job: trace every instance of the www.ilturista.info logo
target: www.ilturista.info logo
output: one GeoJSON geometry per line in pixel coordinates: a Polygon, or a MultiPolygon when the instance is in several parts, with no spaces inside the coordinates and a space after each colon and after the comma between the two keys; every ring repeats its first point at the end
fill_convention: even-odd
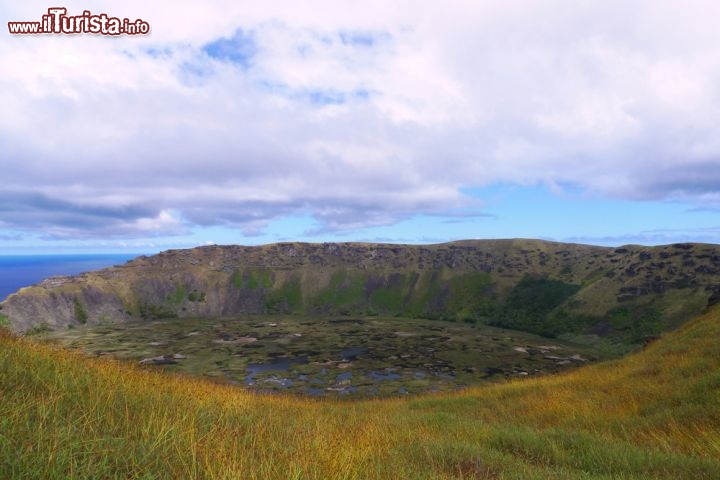
{"type": "Polygon", "coordinates": [[[150,31],[150,24],[140,19],[132,21],[126,18],[122,19],[115,17],[110,17],[104,13],[97,15],[85,10],[82,15],[74,16],[67,16],[67,8],[61,7],[48,8],[47,14],[42,16],[41,22],[24,21],[8,22],[8,27],[10,34],[77,34],[124,35],[147,35],[150,31]]]}

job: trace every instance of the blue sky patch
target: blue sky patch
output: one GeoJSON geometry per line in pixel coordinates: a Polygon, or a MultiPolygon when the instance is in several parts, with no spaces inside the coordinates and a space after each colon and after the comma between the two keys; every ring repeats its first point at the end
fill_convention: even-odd
{"type": "Polygon", "coordinates": [[[167,48],[149,48],[144,51],[147,55],[153,58],[164,58],[171,57],[172,53],[171,49],[167,48]]]}
{"type": "Polygon", "coordinates": [[[198,61],[187,61],[178,65],[177,73],[178,77],[183,84],[189,86],[199,86],[204,84],[209,78],[213,76],[214,70],[211,64],[206,60],[204,61],[195,59],[198,61]]]}
{"type": "Polygon", "coordinates": [[[252,33],[246,32],[239,28],[231,38],[221,38],[205,45],[202,50],[211,58],[230,62],[241,66],[247,69],[251,64],[251,60],[257,52],[257,47],[252,33]]]}
{"type": "Polygon", "coordinates": [[[374,32],[362,31],[341,31],[339,34],[339,38],[344,45],[349,45],[359,47],[365,47],[367,48],[374,47],[382,38],[387,36],[387,34],[374,32]]]}
{"type": "Polygon", "coordinates": [[[346,97],[345,93],[335,90],[311,90],[308,94],[309,101],[314,104],[324,105],[339,104],[345,103],[346,97]]]}

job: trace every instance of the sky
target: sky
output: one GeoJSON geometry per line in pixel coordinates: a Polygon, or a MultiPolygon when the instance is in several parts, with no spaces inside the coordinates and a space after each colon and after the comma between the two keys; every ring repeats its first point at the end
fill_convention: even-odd
{"type": "Polygon", "coordinates": [[[78,252],[153,252],[209,244],[261,244],[282,241],[374,241],[400,243],[432,243],[473,238],[533,238],[603,245],[662,244],[685,241],[720,242],[720,1],[693,1],[530,1],[249,1],[67,1],[59,5],[30,1],[0,4],[0,254],[78,252]],[[69,15],[99,14],[148,22],[149,35],[10,35],[7,21],[37,21],[54,6],[66,7],[69,15]]]}

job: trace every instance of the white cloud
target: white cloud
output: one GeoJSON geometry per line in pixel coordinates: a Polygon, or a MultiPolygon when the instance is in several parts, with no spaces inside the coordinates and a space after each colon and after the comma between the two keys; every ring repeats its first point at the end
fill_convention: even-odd
{"type": "MultiPolygon", "coordinates": [[[[720,97],[720,34],[714,24],[720,6],[713,2],[545,2],[302,2],[132,2],[67,2],[70,14],[87,10],[149,21],[153,33],[147,37],[51,36],[0,36],[0,104],[0,163],[5,181],[0,188],[0,222],[18,231],[45,231],[52,236],[145,236],[160,232],[184,232],[193,225],[236,225],[247,234],[257,234],[274,218],[296,214],[314,214],[322,231],[386,225],[423,213],[437,214],[478,206],[461,189],[497,182],[574,186],[601,195],[639,199],[681,198],[701,206],[720,195],[720,97]]],[[[7,20],[38,20],[48,6],[34,1],[0,7],[7,20]]]]}

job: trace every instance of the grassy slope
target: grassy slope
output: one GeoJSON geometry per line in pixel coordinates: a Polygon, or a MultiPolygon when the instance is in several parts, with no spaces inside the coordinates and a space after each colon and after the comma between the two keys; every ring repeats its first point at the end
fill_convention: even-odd
{"type": "Polygon", "coordinates": [[[0,478],[349,478],[609,478],[720,478],[720,308],[715,308],[632,356],[558,376],[472,389],[457,394],[393,400],[349,402],[252,395],[241,390],[196,379],[170,376],[105,359],[96,360],[0,334],[0,478]]]}

